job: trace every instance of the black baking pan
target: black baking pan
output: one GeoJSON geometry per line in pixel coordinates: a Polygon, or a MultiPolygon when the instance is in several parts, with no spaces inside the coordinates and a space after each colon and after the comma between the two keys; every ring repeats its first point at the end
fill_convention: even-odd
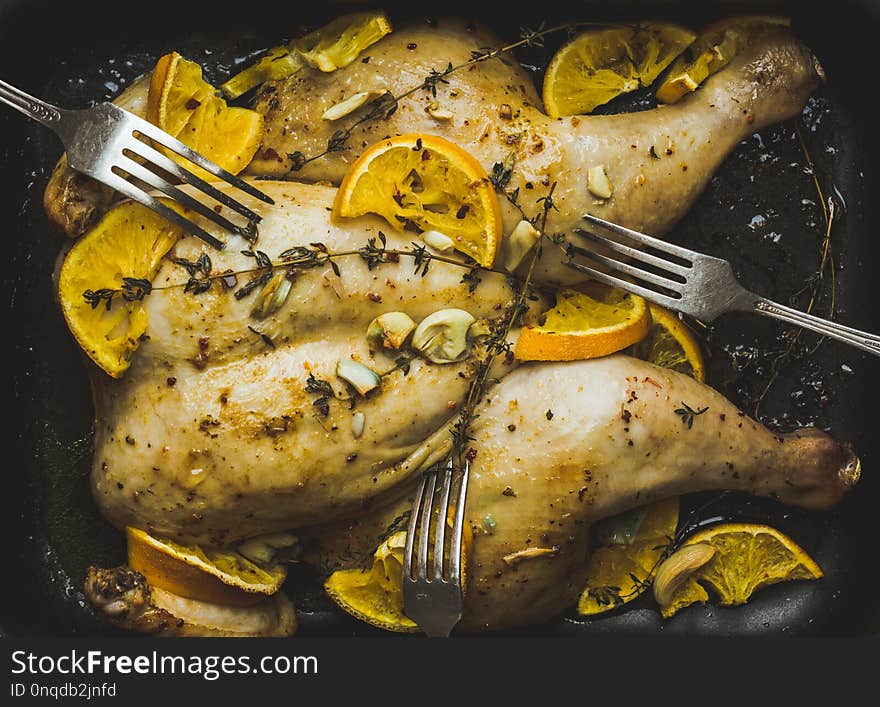
{"type": "MultiPolygon", "coordinates": [[[[516,38],[522,28],[574,18],[595,20],[669,18],[697,28],[721,16],[746,11],[789,13],[796,31],[820,59],[829,78],[798,119],[765,130],[740,144],[669,239],[731,260],[745,284],[769,297],[804,308],[816,284],[818,313],[828,313],[833,293],[835,319],[858,328],[880,332],[877,308],[876,186],[880,149],[869,98],[878,91],[863,56],[880,35],[880,4],[838,1],[831,12],[803,4],[703,2],[547,2],[523,13],[501,3],[444,3],[442,11],[484,21],[505,39],[516,38]],[[803,145],[825,196],[835,200],[831,243],[835,273],[815,282],[824,230],[817,191],[803,145]]],[[[50,229],[41,207],[42,191],[62,147],[53,134],[0,106],[0,213],[3,225],[3,304],[6,364],[3,486],[4,556],[0,626],[12,636],[114,635],[114,631],[92,614],[80,590],[88,563],[110,566],[124,561],[123,535],[100,517],[89,493],[91,402],[85,368],[53,300],[50,274],[63,237],[50,229]]],[[[694,525],[720,519],[765,522],[787,532],[817,560],[826,574],[820,582],[779,584],[759,592],[743,607],[691,606],[664,623],[646,596],[591,622],[571,613],[516,635],[604,634],[703,636],[788,635],[843,636],[875,634],[880,630],[875,509],[880,501],[880,444],[873,413],[880,359],[806,333],[791,347],[791,333],[779,324],[744,315],[730,315],[702,330],[709,356],[709,382],[749,413],[782,430],[813,424],[854,445],[864,463],[861,483],[831,512],[807,512],[739,494],[703,494],[684,498],[682,521],[694,525]]],[[[308,9],[297,3],[269,3],[258,16],[218,10],[216,4],[152,2],[140,9],[113,2],[0,1],[0,73],[6,81],[67,108],[112,98],[162,54],[174,49],[204,64],[208,79],[217,84],[240,62],[351,7],[330,2],[308,9]]],[[[311,635],[368,635],[376,632],[333,609],[306,568],[295,568],[288,583],[300,613],[301,633],[311,635]]],[[[565,38],[563,34],[517,55],[539,82],[546,60],[565,38]]],[[[610,103],[603,112],[638,110],[653,106],[645,91],[610,103]]],[[[420,17],[409,3],[384,3],[395,22],[420,17]]]]}

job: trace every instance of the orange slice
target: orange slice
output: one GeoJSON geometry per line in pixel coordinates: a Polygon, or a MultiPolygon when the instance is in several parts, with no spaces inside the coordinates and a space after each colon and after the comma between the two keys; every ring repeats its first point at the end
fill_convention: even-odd
{"type": "MultiPolygon", "coordinates": [[[[234,174],[241,172],[250,162],[260,145],[263,135],[263,116],[255,111],[238,107],[229,107],[224,99],[218,96],[216,90],[203,79],[201,66],[173,52],[161,57],[154,68],[148,97],[146,115],[150,121],[221,167],[234,174]]],[[[169,152],[170,157],[206,180],[215,179],[212,175],[169,152]]]]}
{"type": "Polygon", "coordinates": [[[184,546],[169,540],[156,537],[140,529],[129,527],[125,531],[128,544],[128,564],[143,575],[151,586],[160,588],[182,597],[228,606],[251,606],[267,596],[276,593],[286,577],[287,569],[283,564],[258,564],[231,550],[217,550],[195,546],[184,546]]]}
{"type": "Polygon", "coordinates": [[[61,309],[71,333],[88,356],[111,377],[120,377],[128,367],[148,323],[142,300],[133,296],[137,289],[149,285],[159,268],[162,258],[181,236],[180,229],[146,207],[133,202],[124,202],[108,212],[96,226],[73,244],[65,257],[59,273],[58,292],[61,309]],[[126,296],[125,283],[133,287],[126,296]]]}
{"type": "Polygon", "coordinates": [[[701,382],[705,382],[705,365],[701,347],[693,331],[671,311],[654,304],[649,304],[652,324],[646,337],[633,346],[632,354],[636,357],[690,376],[701,382]]]}
{"type": "Polygon", "coordinates": [[[469,256],[479,264],[488,267],[492,265],[502,236],[502,218],[498,198],[486,172],[473,156],[458,145],[437,136],[424,134],[408,134],[381,140],[370,147],[354,162],[342,181],[334,203],[333,219],[359,216],[369,213],[380,214],[394,229],[401,230],[411,223],[423,231],[439,231],[451,239],[455,249],[469,256]]]}
{"type": "Polygon", "coordinates": [[[658,571],[658,578],[661,572],[666,580],[662,587],[658,579],[654,586],[655,595],[660,603],[662,614],[666,619],[685,606],[698,602],[705,603],[709,598],[704,585],[712,589],[721,605],[738,605],[746,603],[754,592],[765,586],[784,581],[820,579],[823,575],[822,570],[810,556],[790,538],[774,528],[765,525],[732,523],[722,523],[701,530],[688,537],[679,550],[666,559],[658,571]],[[679,562],[682,553],[697,546],[706,546],[714,550],[703,556],[710,559],[695,568],[679,562]],[[678,573],[676,562],[684,566],[678,573]]]}
{"type": "Polygon", "coordinates": [[[555,307],[542,315],[543,324],[523,327],[514,352],[516,359],[523,360],[562,361],[586,359],[608,355],[621,350],[637,342],[647,335],[651,324],[651,315],[646,301],[639,296],[592,282],[581,287],[582,291],[564,289],[559,291],[555,307]]]}

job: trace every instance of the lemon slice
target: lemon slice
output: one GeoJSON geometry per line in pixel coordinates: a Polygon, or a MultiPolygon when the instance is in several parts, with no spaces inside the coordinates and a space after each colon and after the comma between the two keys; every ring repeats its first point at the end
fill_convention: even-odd
{"type": "Polygon", "coordinates": [[[673,312],[657,305],[649,304],[652,322],[648,334],[644,339],[633,346],[632,354],[636,357],[690,376],[701,382],[705,382],[705,364],[700,345],[694,333],[673,312]]]}
{"type": "Polygon", "coordinates": [[[401,230],[410,223],[425,231],[439,231],[451,239],[455,249],[469,256],[481,265],[489,267],[493,264],[502,233],[502,219],[499,201],[485,171],[475,158],[462,148],[438,136],[423,134],[407,134],[379,141],[365,151],[352,165],[341,182],[333,207],[333,218],[354,217],[370,213],[380,214],[395,229],[401,230]]]}
{"type": "MultiPolygon", "coordinates": [[[[753,593],[763,587],[783,581],[820,579],[823,575],[822,570],[810,556],[790,538],[772,527],[755,524],[721,523],[694,533],[683,543],[681,548],[663,563],[675,563],[679,552],[698,545],[705,545],[716,551],[706,564],[691,571],[688,576],[674,578],[680,586],[660,607],[664,618],[670,617],[683,607],[699,601],[705,603],[709,597],[703,585],[712,589],[721,605],[738,605],[746,603],[753,593]]],[[[664,588],[655,585],[655,594],[664,588]]]]}
{"type": "Polygon", "coordinates": [[[150,281],[159,269],[161,259],[182,235],[179,229],[151,210],[135,202],[124,202],[107,213],[95,227],[74,243],[65,257],[59,273],[58,290],[61,309],[70,330],[81,347],[96,364],[112,377],[119,377],[129,367],[131,358],[147,326],[147,315],[141,300],[125,295],[126,282],[140,288],[137,281],[150,281]]]}
{"type": "Polygon", "coordinates": [[[564,361],[601,357],[621,350],[646,337],[651,324],[651,315],[646,301],[640,297],[621,290],[594,283],[582,287],[583,291],[564,289],[559,291],[555,307],[542,315],[543,324],[523,327],[514,351],[515,357],[520,360],[564,361]]]}
{"type": "Polygon", "coordinates": [[[597,547],[592,548],[587,572],[588,580],[579,600],[577,610],[580,615],[596,615],[616,608],[640,596],[650,585],[649,580],[675,535],[679,513],[679,498],[672,498],[653,504],[635,509],[600,522],[594,532],[598,539],[597,547]]]}
{"type": "Polygon", "coordinates": [[[294,74],[306,65],[327,72],[342,68],[353,62],[361,52],[392,31],[392,26],[384,12],[362,12],[345,15],[289,44],[271,48],[254,64],[240,72],[219,87],[227,98],[233,99],[266,81],[284,79],[294,74]]]}
{"type": "Polygon", "coordinates": [[[617,27],[584,31],[557,50],[546,70],[542,88],[542,94],[545,110],[550,117],[586,114],[620,95],[651,84],[657,77],[694,39],[694,33],[678,25],[658,23],[648,23],[636,26],[617,27]]]}
{"type": "Polygon", "coordinates": [[[751,15],[729,18],[715,23],[706,28],[671,66],[664,80],[656,91],[656,96],[659,101],[666,103],[674,103],[688,93],[693,91],[707,78],[725,66],[755,38],[780,25],[790,25],[789,18],[763,15],[751,15]]]}
{"type": "MultiPolygon", "coordinates": [[[[173,52],[161,57],[155,67],[148,96],[146,115],[150,121],[221,167],[234,174],[241,172],[250,162],[260,145],[263,135],[263,116],[255,111],[238,107],[229,107],[225,100],[216,95],[215,88],[203,80],[201,66],[173,52]]],[[[170,157],[205,180],[214,180],[213,176],[169,151],[165,151],[170,157]]]]}
{"type": "Polygon", "coordinates": [[[160,539],[140,529],[129,527],[125,530],[128,546],[128,565],[143,574],[149,584],[186,598],[229,606],[249,606],[278,591],[287,574],[287,567],[282,564],[260,565],[231,550],[216,550],[195,545],[184,546],[167,539],[160,539]]]}

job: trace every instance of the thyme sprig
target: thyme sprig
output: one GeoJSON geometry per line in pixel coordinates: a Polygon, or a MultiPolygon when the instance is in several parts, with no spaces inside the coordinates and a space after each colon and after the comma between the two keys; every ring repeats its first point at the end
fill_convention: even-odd
{"type": "MultiPolygon", "coordinates": [[[[425,276],[434,260],[465,269],[471,273],[475,270],[482,273],[488,272],[509,275],[506,270],[482,266],[471,261],[465,261],[430,252],[424,245],[412,243],[412,249],[397,249],[387,248],[385,235],[380,232],[377,238],[369,238],[366,245],[358,249],[332,252],[322,243],[311,243],[310,247],[298,246],[287,249],[278,256],[279,262],[274,262],[262,251],[241,251],[245,256],[255,258],[256,267],[211,274],[199,280],[210,284],[218,280],[228,280],[243,275],[256,275],[233,294],[237,299],[241,299],[269,280],[272,274],[280,269],[293,270],[329,266],[338,278],[342,275],[336,259],[356,256],[365,261],[370,269],[385,263],[397,263],[401,257],[413,258],[416,273],[425,276]]],[[[86,289],[83,293],[84,299],[95,308],[103,302],[109,311],[113,299],[120,294],[127,301],[141,300],[152,292],[182,288],[188,292],[194,292],[191,282],[153,287],[147,279],[124,277],[121,288],[86,289]]]]}
{"type": "Polygon", "coordinates": [[[528,301],[533,297],[531,283],[534,268],[542,253],[543,237],[549,211],[553,208],[552,196],[557,186],[555,181],[545,196],[537,201],[542,207],[536,220],[540,222],[539,237],[529,262],[527,272],[516,291],[513,305],[507,310],[485,341],[485,356],[478,364],[459,415],[452,427],[453,446],[452,453],[453,464],[463,469],[465,459],[472,460],[475,451],[468,446],[474,438],[470,433],[470,427],[478,416],[475,412],[476,406],[482,398],[489,380],[489,373],[496,358],[500,355],[512,356],[510,344],[507,339],[514,325],[528,309],[528,301]]]}
{"type": "Polygon", "coordinates": [[[690,430],[693,426],[695,417],[703,414],[709,409],[708,406],[700,408],[699,410],[695,410],[686,403],[682,401],[681,403],[682,407],[675,409],[674,413],[680,416],[683,424],[685,424],[690,430]]]}

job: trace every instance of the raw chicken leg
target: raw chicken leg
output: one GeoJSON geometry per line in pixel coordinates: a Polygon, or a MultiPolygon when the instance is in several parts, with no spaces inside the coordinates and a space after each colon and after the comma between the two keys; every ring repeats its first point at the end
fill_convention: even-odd
{"type": "MultiPolygon", "coordinates": [[[[266,124],[262,148],[249,168],[249,173],[339,183],[351,163],[366,147],[387,135],[418,132],[440,135],[466,148],[490,173],[493,165],[515,155],[515,167],[507,190],[519,189],[520,203],[530,217],[537,211],[536,199],[547,194],[549,184],[557,183],[546,231],[579,240],[573,233],[585,211],[653,235],[661,235],[683,216],[730,150],[740,141],[760,128],[798,115],[821,78],[821,69],[811,53],[784,28],[762,37],[696,91],[676,104],[642,112],[608,116],[578,116],[553,120],[544,114],[531,77],[514,62],[486,61],[453,73],[436,85],[436,96],[423,89],[400,101],[397,111],[387,120],[373,120],[355,128],[347,144],[351,149],[330,153],[291,173],[289,154],[299,151],[307,158],[323,152],[332,134],[353,124],[367,108],[334,122],[321,119],[325,110],[356,92],[385,89],[398,96],[421,83],[430,72],[463,62],[482,47],[502,45],[499,39],[484,31],[470,30],[463,22],[451,20],[403,28],[387,36],[364,53],[370,58],[329,74],[313,70],[302,71],[285,80],[263,85],[254,107],[265,114],[266,124]],[[602,164],[614,188],[611,199],[597,199],[587,190],[587,170],[602,164]],[[453,117],[441,121],[431,116],[433,104],[453,117]]],[[[545,280],[570,281],[583,277],[560,264],[560,250],[547,248],[538,275],[545,280]]],[[[505,233],[509,233],[522,215],[503,200],[505,208],[505,233]]]]}

